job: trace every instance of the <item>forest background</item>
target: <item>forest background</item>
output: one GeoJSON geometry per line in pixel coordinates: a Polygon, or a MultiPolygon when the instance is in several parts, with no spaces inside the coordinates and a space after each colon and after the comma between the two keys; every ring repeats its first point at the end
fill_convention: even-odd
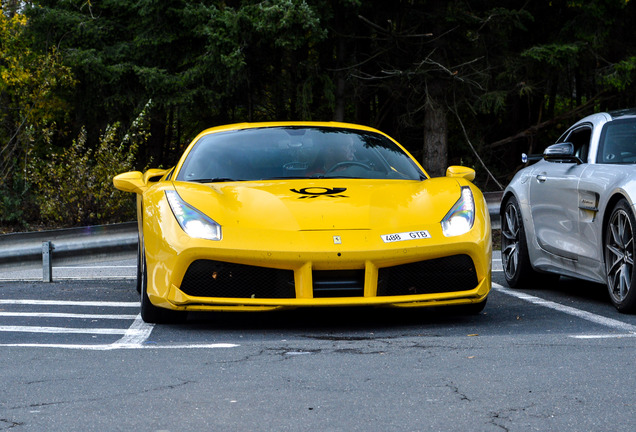
{"type": "Polygon", "coordinates": [[[414,154],[432,176],[443,175],[447,164],[461,164],[477,169],[476,185],[487,191],[500,190],[521,166],[520,153],[540,153],[572,122],[589,113],[636,106],[636,2],[627,0],[390,0],[247,0],[243,1],[129,0],[1,0],[0,34],[0,233],[46,227],[111,223],[135,219],[133,198],[112,188],[112,177],[122,171],[171,166],[195,134],[208,127],[234,122],[276,120],[334,120],[370,125],[390,134],[414,154]]]}

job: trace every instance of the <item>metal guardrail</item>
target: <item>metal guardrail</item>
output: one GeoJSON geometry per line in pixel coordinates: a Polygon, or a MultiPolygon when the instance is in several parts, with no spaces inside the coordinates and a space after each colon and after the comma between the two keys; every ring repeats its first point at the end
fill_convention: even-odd
{"type": "Polygon", "coordinates": [[[499,213],[501,202],[503,195],[503,191],[499,192],[484,192],[484,196],[486,200],[488,207],[491,220],[491,224],[493,229],[501,229],[501,222],[499,213]]]}
{"type": "MultiPolygon", "coordinates": [[[[65,264],[87,262],[106,257],[115,259],[119,256],[128,255],[137,250],[138,235],[136,221],[126,223],[76,228],[0,235],[0,269],[9,267],[30,268],[42,266],[50,266],[53,256],[56,264],[65,264]]],[[[46,279],[46,267],[43,271],[46,279]]]]}
{"type": "MultiPolygon", "coordinates": [[[[36,268],[41,266],[43,270],[43,280],[50,282],[52,278],[52,263],[54,259],[56,265],[73,264],[94,261],[98,259],[116,259],[123,256],[129,256],[137,250],[138,237],[137,228],[137,222],[126,223],[34,232],[0,235],[0,270],[8,267],[15,268],[36,268]]],[[[502,196],[502,192],[489,192],[484,194],[487,202],[493,229],[500,229],[499,209],[502,196]]]]}

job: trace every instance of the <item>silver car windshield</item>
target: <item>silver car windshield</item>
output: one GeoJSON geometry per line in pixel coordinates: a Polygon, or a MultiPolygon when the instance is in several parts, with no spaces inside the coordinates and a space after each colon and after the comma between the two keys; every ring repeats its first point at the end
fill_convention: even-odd
{"type": "Polygon", "coordinates": [[[380,134],[358,130],[323,127],[264,127],[215,133],[203,136],[190,151],[177,177],[179,181],[212,182],[307,178],[346,178],[423,180],[425,175],[407,154],[391,140],[380,134]]]}
{"type": "Polygon", "coordinates": [[[632,164],[636,163],[636,118],[627,118],[612,121],[605,124],[601,133],[597,161],[598,163],[607,164],[632,164]]]}

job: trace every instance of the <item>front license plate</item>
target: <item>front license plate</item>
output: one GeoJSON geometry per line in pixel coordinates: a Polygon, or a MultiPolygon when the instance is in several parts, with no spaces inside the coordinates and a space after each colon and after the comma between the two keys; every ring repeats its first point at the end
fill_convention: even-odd
{"type": "Polygon", "coordinates": [[[424,230],[420,231],[415,231],[382,235],[381,236],[383,242],[388,243],[403,241],[412,240],[432,238],[428,231],[424,230]]]}

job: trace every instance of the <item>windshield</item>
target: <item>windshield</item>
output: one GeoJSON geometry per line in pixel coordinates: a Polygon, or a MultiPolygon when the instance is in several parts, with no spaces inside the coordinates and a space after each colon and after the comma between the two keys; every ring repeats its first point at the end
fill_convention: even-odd
{"type": "Polygon", "coordinates": [[[605,124],[601,134],[597,159],[598,163],[609,164],[632,164],[636,163],[636,118],[627,118],[612,121],[605,124]]]}
{"type": "Polygon", "coordinates": [[[391,140],[381,134],[349,129],[322,127],[264,127],[215,133],[204,136],[197,141],[189,153],[178,175],[176,180],[207,182],[307,178],[335,178],[398,179],[420,180],[426,177],[409,156],[391,140]]]}

